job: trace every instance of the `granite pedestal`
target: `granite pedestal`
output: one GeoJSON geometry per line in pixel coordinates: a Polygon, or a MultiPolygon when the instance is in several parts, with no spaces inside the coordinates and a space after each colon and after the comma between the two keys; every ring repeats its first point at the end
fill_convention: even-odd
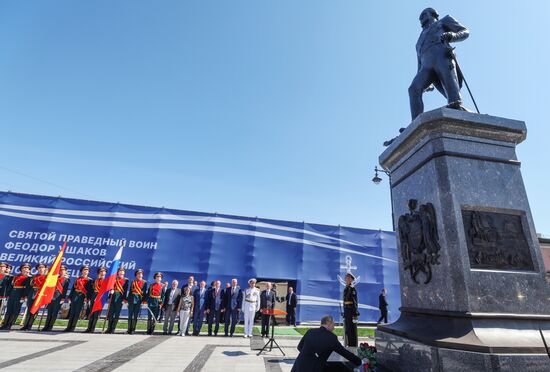
{"type": "Polygon", "coordinates": [[[550,344],[550,285],[546,282],[543,262],[515,148],[526,138],[525,122],[442,108],[422,114],[384,151],[379,160],[383,168],[390,172],[395,223],[398,228],[399,258],[402,308],[400,320],[390,325],[379,326],[376,332],[376,341],[381,365],[393,371],[550,371],[550,358],[544,340],[550,344]],[[410,199],[417,200],[418,209],[408,207],[410,199]]]}

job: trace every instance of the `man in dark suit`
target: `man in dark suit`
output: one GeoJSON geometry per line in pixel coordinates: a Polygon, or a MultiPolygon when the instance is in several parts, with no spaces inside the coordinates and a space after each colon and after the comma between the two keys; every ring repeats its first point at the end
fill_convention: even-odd
{"type": "MultiPolygon", "coordinates": [[[[184,292],[184,288],[189,286],[190,290],[190,295],[193,296],[194,292],[198,287],[194,284],[195,280],[193,275],[189,276],[188,280],[186,284],[182,286],[181,291],[182,295],[184,292]]],[[[192,321],[190,321],[192,320],[188,321],[187,326],[185,331],[185,335],[188,336],[189,334],[189,328],[192,321]]],[[[181,322],[178,322],[178,332],[183,331],[179,329],[179,323],[181,322]]]]}
{"type": "Polygon", "coordinates": [[[177,310],[181,297],[181,291],[178,287],[178,280],[173,280],[170,288],[166,290],[165,295],[163,302],[163,307],[165,314],[164,322],[163,327],[163,334],[172,334],[174,326],[175,319],[177,314],[177,310]]]}
{"type": "Polygon", "coordinates": [[[194,299],[193,314],[193,335],[198,336],[200,332],[204,318],[206,307],[207,294],[206,283],[205,281],[201,281],[198,288],[195,291],[193,295],[194,299]]]}
{"type": "MultiPolygon", "coordinates": [[[[275,294],[272,288],[272,284],[267,281],[265,290],[261,292],[260,297],[260,310],[266,310],[266,309],[270,310],[274,309],[275,303],[275,294]]],[[[262,337],[267,337],[269,332],[269,322],[272,315],[263,314],[262,312],[261,333],[262,337]]]]}
{"type": "Polygon", "coordinates": [[[314,372],[323,371],[326,366],[326,362],[332,352],[336,352],[353,363],[358,366],[361,364],[361,359],[357,356],[346,349],[343,346],[338,340],[337,336],[333,333],[334,327],[334,322],[332,316],[324,316],[321,320],[321,328],[313,329],[308,330],[299,343],[297,347],[300,352],[291,371],[292,372],[314,372]]]}
{"type": "Polygon", "coordinates": [[[222,291],[222,303],[220,311],[220,322],[223,324],[225,324],[225,314],[223,310],[223,306],[225,299],[226,292],[231,290],[231,284],[228,282],[227,281],[225,287],[222,291]]]}
{"type": "Polygon", "coordinates": [[[296,325],[296,313],[297,301],[297,297],[293,290],[293,286],[288,288],[288,293],[286,296],[286,310],[287,314],[286,317],[287,325],[297,326],[296,325]]]}
{"type": "Polygon", "coordinates": [[[409,88],[411,114],[413,121],[424,109],[422,95],[425,90],[433,90],[434,86],[448,99],[448,107],[456,109],[463,109],[460,89],[463,80],[463,76],[456,63],[450,43],[465,40],[469,35],[469,31],[456,20],[450,16],[446,16],[440,19],[436,10],[432,8],[425,8],[419,18],[423,30],[420,35],[416,45],[418,64],[418,71],[409,88]]]}
{"type": "Polygon", "coordinates": [[[236,325],[239,321],[241,308],[242,304],[242,292],[237,280],[238,279],[232,279],[231,287],[225,289],[224,297],[223,306],[221,311],[224,312],[225,320],[225,336],[228,336],[228,330],[232,338],[235,330],[236,325]],[[230,325],[231,323],[231,328],[229,331],[230,325]]]}
{"type": "Polygon", "coordinates": [[[223,296],[223,292],[221,288],[221,282],[217,279],[208,293],[207,301],[206,305],[206,309],[208,324],[208,335],[211,336],[212,334],[212,325],[215,321],[214,335],[217,336],[219,328],[221,310],[222,306],[223,296]]]}
{"type": "Polygon", "coordinates": [[[388,313],[388,304],[386,300],[386,290],[382,289],[381,293],[379,296],[379,307],[381,314],[381,315],[377,323],[381,323],[382,320],[384,320],[384,323],[388,323],[387,317],[388,313]]]}

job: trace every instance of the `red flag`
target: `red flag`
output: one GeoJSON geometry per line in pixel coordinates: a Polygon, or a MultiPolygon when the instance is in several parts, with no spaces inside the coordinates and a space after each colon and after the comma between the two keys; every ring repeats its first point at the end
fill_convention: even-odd
{"type": "Polygon", "coordinates": [[[63,254],[67,244],[67,241],[65,241],[59,252],[57,256],[50,267],[46,278],[30,310],[30,314],[35,314],[42,306],[47,305],[51,302],[56,289],[63,254]]]}

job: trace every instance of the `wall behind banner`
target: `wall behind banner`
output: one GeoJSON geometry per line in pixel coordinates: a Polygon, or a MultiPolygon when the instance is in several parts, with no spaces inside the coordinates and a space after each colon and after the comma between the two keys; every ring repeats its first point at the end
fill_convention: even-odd
{"type": "Polygon", "coordinates": [[[122,265],[127,268],[127,276],[132,278],[134,269],[141,268],[145,270],[145,277],[151,280],[154,272],[163,271],[165,280],[177,279],[184,282],[190,274],[209,283],[216,278],[225,283],[236,277],[243,287],[251,277],[282,281],[297,281],[298,306],[297,317],[299,321],[317,321],[326,313],[340,319],[340,303],[343,287],[341,280],[348,271],[357,276],[357,287],[360,306],[360,321],[376,321],[378,317],[378,296],[382,287],[387,289],[391,321],[397,319],[400,302],[395,234],[392,232],[205,213],[34,195],[0,192],[0,260],[18,266],[22,263],[51,262],[65,238],[68,242],[64,261],[72,277],[77,276],[79,267],[85,264],[91,266],[92,277],[99,266],[110,266],[110,261],[124,240],[126,245],[122,257],[122,265]]]}

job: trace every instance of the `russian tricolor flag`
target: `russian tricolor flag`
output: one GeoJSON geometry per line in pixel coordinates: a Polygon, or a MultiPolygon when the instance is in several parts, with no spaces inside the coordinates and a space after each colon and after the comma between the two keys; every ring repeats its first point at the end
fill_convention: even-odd
{"type": "Polygon", "coordinates": [[[91,314],[97,311],[101,311],[103,307],[102,299],[113,289],[120,263],[122,253],[124,246],[124,242],[116,254],[112,262],[109,274],[106,277],[103,281],[100,289],[95,299],[94,304],[89,314],[91,314]]]}

